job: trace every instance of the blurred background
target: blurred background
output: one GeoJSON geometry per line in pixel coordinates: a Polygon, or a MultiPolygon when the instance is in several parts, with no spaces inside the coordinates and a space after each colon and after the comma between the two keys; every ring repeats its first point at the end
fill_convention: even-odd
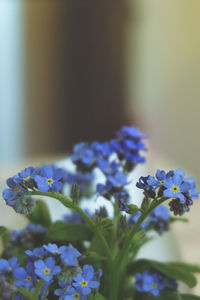
{"type": "MultiPolygon", "coordinates": [[[[71,150],[74,143],[79,141],[108,140],[123,124],[131,124],[139,126],[150,137],[149,152],[150,169],[163,168],[169,169],[179,167],[186,169],[188,175],[193,175],[200,181],[199,155],[200,151],[199,129],[200,95],[200,0],[170,0],[166,1],[154,0],[64,0],[0,0],[0,179],[3,180],[25,166],[63,157],[71,150]]],[[[184,259],[200,261],[198,233],[200,208],[198,204],[190,216],[190,226],[176,225],[176,230],[184,259]]],[[[1,220],[7,220],[6,214],[1,213],[1,220]]]]}
{"type": "Polygon", "coordinates": [[[66,153],[70,151],[73,143],[82,140],[102,140],[110,138],[122,124],[136,124],[151,137],[150,146],[163,155],[192,171],[200,180],[200,170],[198,164],[200,145],[198,136],[200,124],[199,112],[200,108],[199,96],[200,92],[200,37],[199,33],[200,19],[200,0],[174,0],[164,1],[154,0],[110,1],[106,0],[46,1],[0,0],[0,146],[0,163],[4,164],[34,155],[66,153]]]}

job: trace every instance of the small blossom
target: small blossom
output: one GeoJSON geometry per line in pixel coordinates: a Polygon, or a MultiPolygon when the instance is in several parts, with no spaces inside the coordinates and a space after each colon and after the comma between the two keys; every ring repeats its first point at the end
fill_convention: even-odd
{"type": "Polygon", "coordinates": [[[61,181],[62,178],[64,173],[64,170],[60,168],[56,168],[49,166],[43,166],[41,169],[40,175],[36,175],[34,178],[35,182],[36,181],[38,189],[42,192],[46,192],[50,190],[57,192],[62,189],[63,184],[61,181]]]}
{"type": "Polygon", "coordinates": [[[54,258],[50,257],[48,257],[45,261],[41,260],[36,261],[34,262],[35,270],[35,274],[39,275],[38,276],[46,281],[51,281],[54,275],[55,275],[61,272],[61,270],[60,266],[55,265],[55,261],[54,258]]]}
{"type": "Polygon", "coordinates": [[[19,265],[17,257],[12,257],[12,258],[8,260],[2,259],[0,259],[0,274],[11,272],[14,272],[15,269],[19,267],[19,265]]]}
{"type": "Polygon", "coordinates": [[[99,286],[99,282],[93,279],[95,279],[94,277],[95,275],[93,267],[89,265],[84,265],[82,274],[80,274],[76,277],[74,279],[75,282],[74,285],[76,288],[80,288],[81,290],[83,295],[87,295],[91,293],[92,290],[90,289],[96,288],[99,286]]]}
{"type": "Polygon", "coordinates": [[[177,286],[176,282],[172,279],[163,275],[160,274],[160,273],[152,271],[145,271],[142,273],[138,273],[135,275],[136,283],[134,284],[134,288],[139,292],[147,292],[151,294],[156,297],[159,296],[160,292],[164,290],[170,289],[171,290],[175,290],[177,286]]]}
{"type": "Polygon", "coordinates": [[[66,249],[62,252],[61,257],[62,263],[66,266],[76,266],[78,265],[78,261],[77,258],[81,256],[80,252],[77,250],[70,244],[70,245],[64,248],[66,249]]]}
{"type": "Polygon", "coordinates": [[[35,273],[34,266],[32,262],[28,262],[25,269],[21,267],[14,270],[14,274],[15,276],[18,280],[14,282],[14,285],[17,286],[22,286],[26,288],[27,290],[31,287],[33,287],[35,279],[36,279],[35,273]]]}

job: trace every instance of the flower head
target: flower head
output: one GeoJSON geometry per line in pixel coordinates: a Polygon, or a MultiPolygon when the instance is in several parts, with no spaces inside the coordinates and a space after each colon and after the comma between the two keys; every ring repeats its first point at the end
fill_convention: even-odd
{"type": "Polygon", "coordinates": [[[31,287],[33,287],[35,279],[36,279],[34,266],[32,262],[28,262],[25,268],[20,267],[14,270],[14,274],[15,276],[18,280],[14,282],[14,285],[17,286],[22,286],[28,289],[31,287]]]}
{"type": "Polygon", "coordinates": [[[61,272],[61,267],[56,265],[53,257],[47,257],[45,261],[41,260],[38,260],[34,262],[35,270],[35,274],[39,275],[38,276],[46,281],[51,281],[54,275],[55,275],[61,272]]]}
{"type": "Polygon", "coordinates": [[[57,192],[62,189],[63,183],[61,182],[64,172],[64,170],[60,168],[56,168],[51,166],[44,166],[41,168],[40,175],[35,175],[34,180],[36,181],[38,189],[42,192],[46,192],[50,190],[57,192]]]}
{"type": "Polygon", "coordinates": [[[0,274],[8,273],[10,272],[14,272],[15,269],[19,267],[19,265],[17,257],[13,256],[15,257],[13,257],[9,259],[10,260],[0,259],[0,274]]]}
{"type": "MultiPolygon", "coordinates": [[[[142,292],[146,292],[150,293],[156,297],[159,295],[162,290],[168,289],[172,289],[172,284],[169,284],[169,280],[174,282],[174,280],[170,278],[160,274],[160,273],[152,271],[145,271],[142,273],[137,273],[135,276],[136,282],[134,285],[134,287],[137,291],[142,292]]],[[[173,287],[174,289],[174,284],[173,287]]]]}

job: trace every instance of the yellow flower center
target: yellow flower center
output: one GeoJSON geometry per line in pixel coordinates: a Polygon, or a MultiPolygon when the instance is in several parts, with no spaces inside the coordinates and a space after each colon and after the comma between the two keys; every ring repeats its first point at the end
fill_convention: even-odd
{"type": "Polygon", "coordinates": [[[152,284],[152,288],[154,289],[157,288],[157,284],[152,284]]]}
{"type": "Polygon", "coordinates": [[[48,268],[45,268],[43,271],[43,272],[45,275],[49,275],[51,272],[52,271],[48,268]]]}
{"type": "Polygon", "coordinates": [[[79,293],[75,293],[73,296],[74,299],[79,299],[80,298],[80,294],[79,293]]]}
{"type": "Polygon", "coordinates": [[[16,186],[16,187],[13,188],[13,191],[16,192],[20,189],[16,186]]]}
{"type": "Polygon", "coordinates": [[[48,178],[46,181],[47,184],[52,185],[54,181],[52,178],[48,178]]]}
{"type": "Polygon", "coordinates": [[[59,251],[55,250],[54,249],[53,254],[57,254],[58,252],[59,251]]]}
{"type": "Polygon", "coordinates": [[[163,185],[164,181],[165,180],[161,180],[160,183],[160,185],[163,185]]]}
{"type": "Polygon", "coordinates": [[[11,271],[12,271],[12,267],[9,267],[8,270],[11,271]]]}
{"type": "Polygon", "coordinates": [[[81,286],[82,286],[84,287],[88,285],[88,282],[84,280],[81,282],[81,286]]]}
{"type": "Polygon", "coordinates": [[[26,278],[26,282],[30,282],[31,280],[31,276],[27,276],[26,278]]]}
{"type": "Polygon", "coordinates": [[[149,217],[147,216],[144,221],[147,221],[145,222],[149,221],[149,217]]]}
{"type": "Polygon", "coordinates": [[[30,176],[28,176],[24,178],[24,181],[26,181],[30,179],[30,176]]]}
{"type": "Polygon", "coordinates": [[[178,186],[173,186],[172,189],[173,192],[177,193],[179,190],[178,186]]]}

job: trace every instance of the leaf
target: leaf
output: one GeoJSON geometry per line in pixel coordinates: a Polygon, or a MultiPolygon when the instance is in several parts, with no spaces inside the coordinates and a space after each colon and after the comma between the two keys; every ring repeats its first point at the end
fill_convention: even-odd
{"type": "Polygon", "coordinates": [[[168,264],[168,265],[181,268],[182,269],[189,272],[196,273],[200,273],[200,265],[192,264],[181,262],[171,262],[169,263],[168,264]]]}
{"type": "Polygon", "coordinates": [[[134,296],[134,300],[181,300],[181,296],[179,294],[171,292],[161,292],[158,297],[156,297],[149,293],[141,293],[137,292],[135,298],[134,296]]]}
{"type": "Polygon", "coordinates": [[[142,272],[149,269],[155,269],[161,273],[165,274],[167,276],[182,282],[189,286],[190,288],[194,287],[197,283],[197,281],[194,275],[190,272],[181,267],[180,264],[176,267],[176,263],[163,263],[151,260],[142,259],[137,261],[136,261],[128,266],[128,270],[129,274],[132,270],[132,273],[130,274],[134,274],[142,272]]]}
{"type": "Polygon", "coordinates": [[[181,300],[199,300],[200,298],[200,297],[195,295],[189,294],[181,294],[181,300]]]}
{"type": "Polygon", "coordinates": [[[45,202],[41,200],[37,200],[36,202],[36,206],[33,212],[29,215],[26,217],[33,223],[43,225],[45,227],[47,227],[51,225],[51,218],[50,213],[48,207],[45,202]]]}
{"type": "Polygon", "coordinates": [[[187,223],[188,222],[190,221],[186,218],[180,217],[171,217],[170,220],[171,223],[178,221],[187,223]]]}
{"type": "Polygon", "coordinates": [[[0,236],[4,234],[7,230],[4,226],[0,226],[0,236]]]}
{"type": "Polygon", "coordinates": [[[96,293],[94,299],[95,300],[107,300],[103,297],[105,296],[103,296],[99,293],[96,293]]]}
{"type": "Polygon", "coordinates": [[[66,223],[61,221],[57,221],[51,225],[47,233],[47,239],[50,241],[89,241],[93,238],[93,233],[91,229],[86,225],[82,224],[66,223]]]}

